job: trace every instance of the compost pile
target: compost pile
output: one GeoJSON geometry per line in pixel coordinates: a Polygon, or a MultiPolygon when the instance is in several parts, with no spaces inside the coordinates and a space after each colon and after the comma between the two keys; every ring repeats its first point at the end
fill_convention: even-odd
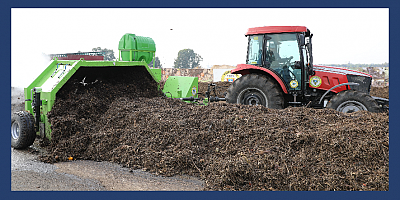
{"type": "Polygon", "coordinates": [[[144,71],[140,74],[128,74],[115,80],[103,80],[96,83],[84,86],[77,80],[68,82],[58,94],[54,107],[48,116],[52,126],[52,139],[46,146],[49,155],[42,155],[41,160],[50,163],[69,160],[68,158],[99,161],[111,161],[133,169],[140,169],[164,176],[171,176],[185,174],[199,177],[205,180],[205,190],[278,190],[282,191],[293,190],[346,190],[380,190],[387,191],[389,187],[389,143],[389,113],[380,113],[358,112],[350,114],[343,114],[330,109],[290,108],[282,110],[274,110],[263,107],[221,103],[214,103],[207,106],[199,106],[160,96],[159,92],[144,71]]]}
{"type": "Polygon", "coordinates": [[[372,96],[373,96],[389,99],[389,87],[387,86],[383,87],[371,87],[370,94],[372,96]]]}

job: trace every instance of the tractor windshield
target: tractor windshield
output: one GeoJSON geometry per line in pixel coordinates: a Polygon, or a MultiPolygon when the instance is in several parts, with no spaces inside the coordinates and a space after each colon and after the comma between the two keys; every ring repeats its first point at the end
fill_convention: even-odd
{"type": "Polygon", "coordinates": [[[264,36],[262,35],[253,35],[249,37],[248,54],[247,60],[247,64],[257,65],[261,65],[262,58],[262,54],[263,40],[264,36]]]}

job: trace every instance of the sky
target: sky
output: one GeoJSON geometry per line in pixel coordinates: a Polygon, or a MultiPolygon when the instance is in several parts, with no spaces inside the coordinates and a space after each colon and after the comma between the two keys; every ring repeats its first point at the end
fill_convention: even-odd
{"type": "Polygon", "coordinates": [[[247,50],[247,39],[245,35],[247,28],[265,26],[305,26],[310,29],[313,34],[313,48],[314,64],[344,64],[348,63],[359,64],[378,64],[389,62],[389,8],[314,8],[310,9],[290,8],[237,8],[233,9],[209,8],[101,8],[11,8],[11,87],[27,87],[47,66],[49,61],[42,54],[70,53],[90,51],[95,47],[113,49],[118,59],[118,42],[125,33],[131,33],[140,36],[150,37],[156,42],[156,55],[160,60],[163,67],[172,67],[179,51],[187,48],[192,49],[204,59],[200,64],[204,68],[209,68],[215,65],[235,65],[245,63],[247,50]]]}

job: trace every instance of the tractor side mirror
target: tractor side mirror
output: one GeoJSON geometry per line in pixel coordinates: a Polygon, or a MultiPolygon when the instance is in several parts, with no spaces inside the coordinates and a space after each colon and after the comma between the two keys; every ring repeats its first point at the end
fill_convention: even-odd
{"type": "Polygon", "coordinates": [[[300,34],[299,37],[300,46],[304,46],[305,44],[305,36],[302,34],[300,34]]]}

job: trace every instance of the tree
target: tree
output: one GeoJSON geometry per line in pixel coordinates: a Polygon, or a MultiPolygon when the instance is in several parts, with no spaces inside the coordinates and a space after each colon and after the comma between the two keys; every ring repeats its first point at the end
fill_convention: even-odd
{"type": "Polygon", "coordinates": [[[98,48],[93,48],[92,51],[95,52],[102,52],[104,57],[104,60],[111,61],[116,59],[114,55],[114,53],[112,49],[106,49],[108,48],[101,49],[101,47],[96,47],[98,48]]]}
{"type": "Polygon", "coordinates": [[[178,52],[178,57],[175,59],[174,64],[174,68],[187,68],[191,69],[196,67],[199,66],[200,61],[202,61],[203,60],[201,56],[193,51],[192,49],[183,49],[178,52]]]}
{"type": "MultiPolygon", "coordinates": [[[[162,68],[162,65],[158,57],[155,57],[155,67],[158,68],[162,68]]],[[[148,66],[151,67],[153,67],[153,59],[149,64],[148,66]]]]}

